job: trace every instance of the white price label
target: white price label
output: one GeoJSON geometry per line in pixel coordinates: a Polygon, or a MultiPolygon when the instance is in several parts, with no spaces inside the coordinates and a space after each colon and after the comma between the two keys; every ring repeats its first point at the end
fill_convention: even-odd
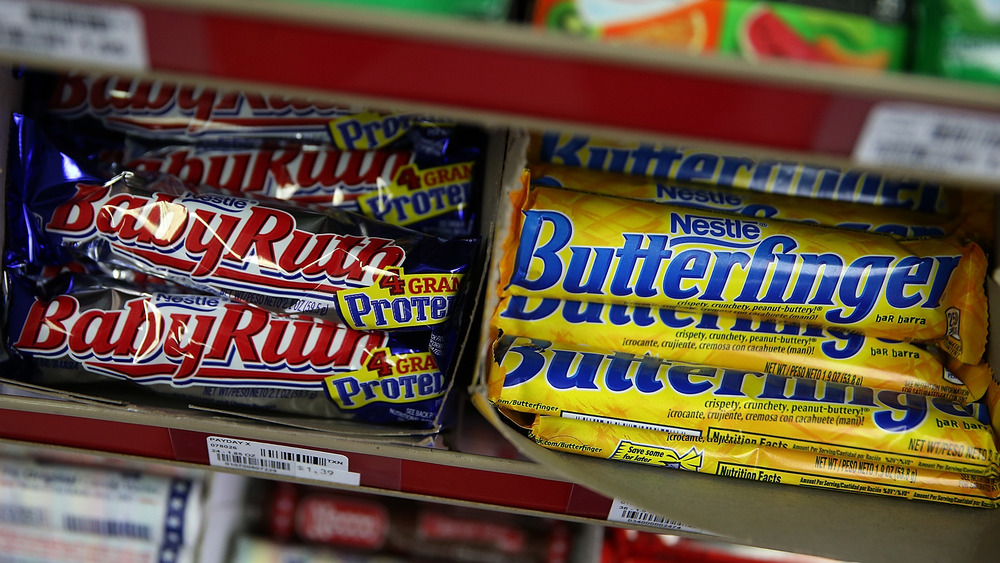
{"type": "Polygon", "coordinates": [[[100,6],[41,0],[0,0],[0,50],[15,54],[44,57],[63,61],[117,66],[140,70],[148,69],[149,65],[144,24],[140,13],[133,8],[122,6],[100,6]]]}
{"type": "Polygon", "coordinates": [[[682,531],[703,534],[709,534],[706,531],[691,527],[676,521],[651,513],[619,499],[615,499],[607,517],[608,521],[640,525],[678,531],[682,531]]]}
{"type": "Polygon", "coordinates": [[[210,465],[298,478],[320,480],[326,482],[358,486],[360,482],[360,474],[348,471],[348,458],[343,455],[281,445],[225,437],[209,436],[207,442],[210,465]]]}
{"type": "Polygon", "coordinates": [[[882,103],[871,110],[854,150],[854,158],[863,163],[898,166],[951,173],[971,177],[992,177],[1000,174],[1000,117],[989,113],[948,109],[907,103],[882,103]]]}

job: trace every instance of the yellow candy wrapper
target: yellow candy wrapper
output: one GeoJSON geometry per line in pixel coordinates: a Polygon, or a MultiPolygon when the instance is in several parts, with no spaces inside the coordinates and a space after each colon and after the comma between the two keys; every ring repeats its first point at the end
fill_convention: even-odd
{"type": "Polygon", "coordinates": [[[537,416],[531,428],[531,437],[545,448],[596,457],[766,482],[938,502],[984,508],[995,508],[1000,494],[1000,482],[995,478],[900,466],[877,461],[841,457],[820,445],[804,449],[773,448],[749,441],[745,443],[714,443],[697,440],[688,435],[553,416],[537,416]]]}
{"type": "Polygon", "coordinates": [[[770,321],[761,321],[721,314],[517,296],[502,298],[491,325],[505,334],[522,335],[562,344],[577,344],[689,363],[799,377],[939,397],[964,403],[978,400],[985,389],[990,370],[960,369],[956,377],[942,362],[943,353],[911,343],[871,338],[859,333],[770,321]],[[974,379],[969,386],[963,383],[962,376],[974,379]]]}
{"type": "Polygon", "coordinates": [[[508,295],[695,310],[853,331],[879,338],[934,343],[964,363],[979,364],[986,346],[987,312],[984,285],[987,263],[981,247],[949,237],[905,240],[884,235],[787,222],[636,201],[546,187],[532,187],[523,191],[520,222],[515,223],[501,262],[501,289],[508,295]]]}
{"type": "Polygon", "coordinates": [[[532,185],[557,187],[611,196],[724,212],[765,219],[769,218],[889,234],[905,238],[952,235],[961,238],[970,238],[978,242],[992,240],[992,205],[985,214],[947,216],[899,208],[881,207],[846,201],[825,201],[821,203],[813,199],[715,186],[679,183],[623,174],[618,174],[547,164],[534,164],[529,167],[532,185]],[[986,218],[986,224],[979,224],[976,220],[986,218]]]}
{"type": "Polygon", "coordinates": [[[541,134],[532,134],[527,156],[530,162],[556,164],[587,169],[741,189],[757,192],[791,195],[818,200],[853,202],[955,216],[963,209],[960,192],[944,189],[940,185],[922,181],[889,179],[871,172],[772,160],[755,160],[741,156],[724,155],[703,150],[632,141],[618,141],[577,134],[549,132],[541,134]]]}
{"type": "Polygon", "coordinates": [[[965,405],[940,398],[747,371],[694,365],[573,346],[555,346],[525,338],[503,338],[496,343],[488,382],[489,398],[500,410],[533,415],[560,416],[687,435],[708,443],[755,443],[762,446],[803,451],[821,447],[839,457],[919,469],[996,477],[1000,461],[986,410],[980,403],[965,405]]]}

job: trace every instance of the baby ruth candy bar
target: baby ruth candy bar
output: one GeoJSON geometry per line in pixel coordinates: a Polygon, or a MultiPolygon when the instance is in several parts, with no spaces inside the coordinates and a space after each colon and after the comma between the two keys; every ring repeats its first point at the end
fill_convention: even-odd
{"type": "Polygon", "coordinates": [[[15,117],[17,157],[12,159],[9,201],[13,252],[26,261],[64,262],[67,253],[144,271],[196,289],[243,300],[279,313],[304,314],[344,323],[354,329],[420,329],[443,323],[449,318],[463,274],[473,258],[477,242],[463,239],[447,241],[338,210],[322,212],[268,204],[220,193],[189,193],[175,177],[123,174],[106,182],[80,171],[71,160],[40,138],[29,119],[15,117]]]}
{"type": "Polygon", "coordinates": [[[37,283],[10,270],[7,300],[7,346],[28,362],[23,378],[44,385],[88,384],[98,381],[127,380],[162,393],[198,402],[241,406],[325,418],[347,419],[382,424],[393,423],[432,424],[442,404],[449,384],[426,345],[405,344],[386,331],[360,331],[309,316],[276,315],[256,306],[214,295],[198,294],[161,283],[150,289],[102,277],[70,273],[47,283],[59,289],[40,291],[37,283]]]}
{"type": "Polygon", "coordinates": [[[986,345],[985,255],[978,245],[947,238],[900,240],[890,236],[628,200],[554,188],[531,187],[512,194],[521,213],[512,223],[501,264],[501,289],[509,295],[696,310],[861,332],[873,337],[934,343],[964,363],[979,364],[986,345]]]}
{"type": "Polygon", "coordinates": [[[222,90],[207,86],[186,85],[162,80],[151,80],[122,76],[70,72],[62,74],[30,73],[29,90],[32,100],[42,106],[37,112],[52,119],[75,124],[77,128],[96,127],[162,141],[256,144],[263,140],[330,144],[346,150],[368,150],[410,143],[410,137],[426,126],[437,128],[438,124],[410,114],[376,112],[313,100],[263,93],[222,90]]]}
{"type": "Polygon", "coordinates": [[[557,345],[525,338],[505,336],[497,341],[488,381],[489,397],[500,409],[537,415],[576,418],[687,435],[707,443],[746,443],[749,439],[760,445],[796,450],[825,449],[840,457],[939,471],[997,477],[1000,461],[986,408],[980,402],[966,405],[940,398],[749,371],[683,363],[577,346],[557,345]]]}

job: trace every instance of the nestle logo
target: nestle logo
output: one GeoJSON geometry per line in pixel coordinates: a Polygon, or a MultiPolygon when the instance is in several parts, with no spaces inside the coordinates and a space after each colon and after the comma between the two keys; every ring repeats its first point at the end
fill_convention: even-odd
{"type": "Polygon", "coordinates": [[[712,216],[705,216],[679,212],[671,212],[670,229],[672,234],[682,233],[690,235],[747,240],[755,240],[760,238],[762,228],[767,226],[763,223],[736,218],[712,216]]]}

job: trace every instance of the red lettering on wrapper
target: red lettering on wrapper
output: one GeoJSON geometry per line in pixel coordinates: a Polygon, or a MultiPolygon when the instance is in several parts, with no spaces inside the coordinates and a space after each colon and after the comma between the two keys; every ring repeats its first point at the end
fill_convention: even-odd
{"type": "Polygon", "coordinates": [[[308,232],[297,229],[295,217],[287,212],[231,197],[118,194],[109,195],[110,189],[80,184],[76,196],[57,208],[46,228],[61,235],[69,242],[88,240],[96,236],[107,240],[116,252],[131,256],[156,268],[163,268],[212,284],[224,279],[251,280],[277,292],[289,291],[295,283],[308,284],[309,289],[332,293],[341,288],[371,285],[379,271],[401,266],[406,253],[390,239],[308,232]]]}
{"type": "Polygon", "coordinates": [[[116,310],[90,309],[82,311],[76,298],[65,294],[50,301],[36,300],[31,306],[14,347],[24,353],[48,357],[67,356],[93,371],[138,380],[168,381],[181,386],[197,382],[213,384],[226,383],[263,384],[267,382],[300,382],[322,388],[324,378],[332,373],[356,371],[373,349],[384,347],[388,339],[384,333],[375,331],[355,331],[338,324],[307,317],[280,317],[253,306],[201,297],[214,303],[203,306],[189,306],[179,297],[162,295],[132,299],[116,310]]]}

